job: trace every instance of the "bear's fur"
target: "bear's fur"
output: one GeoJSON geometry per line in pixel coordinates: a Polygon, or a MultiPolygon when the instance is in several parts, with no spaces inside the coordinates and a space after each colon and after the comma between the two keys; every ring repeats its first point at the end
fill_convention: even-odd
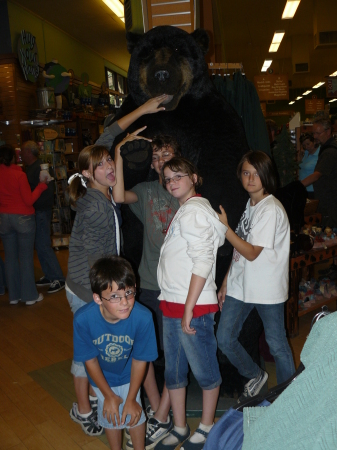
{"type": "MultiPolygon", "coordinates": [[[[200,193],[209,200],[213,208],[218,211],[220,203],[227,213],[230,226],[235,229],[246,204],[248,197],[236,175],[236,168],[242,156],[249,150],[241,119],[234,110],[215,89],[209,77],[207,66],[204,57],[208,50],[208,34],[203,30],[197,30],[190,34],[176,27],[162,26],[152,29],[142,36],[127,32],[128,49],[131,55],[128,77],[129,93],[115,120],[129,113],[151,98],[165,93],[170,96],[163,112],[143,116],[133,123],[125,133],[118,136],[114,145],[121,141],[127,132],[131,132],[146,125],[146,130],[141,134],[146,137],[151,137],[157,134],[166,134],[175,137],[181,147],[183,155],[197,165],[203,180],[200,193]]],[[[137,229],[136,223],[141,224],[127,207],[125,209],[123,230],[125,255],[138,265],[141,255],[141,228],[137,229]]],[[[230,264],[232,248],[226,243],[219,249],[217,265],[217,286],[221,285],[224,276],[230,264]]],[[[126,189],[130,189],[138,182],[145,181],[147,172],[128,171],[124,165],[126,189]]],[[[249,333],[245,333],[247,342],[253,338],[249,333]]]]}

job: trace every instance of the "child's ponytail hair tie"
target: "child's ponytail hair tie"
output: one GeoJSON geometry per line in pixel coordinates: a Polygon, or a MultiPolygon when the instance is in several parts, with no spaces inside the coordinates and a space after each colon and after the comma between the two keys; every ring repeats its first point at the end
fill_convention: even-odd
{"type": "Polygon", "coordinates": [[[83,175],[79,173],[77,173],[73,174],[69,179],[68,182],[69,186],[73,180],[77,177],[80,177],[82,186],[85,188],[87,188],[87,185],[83,175]]]}

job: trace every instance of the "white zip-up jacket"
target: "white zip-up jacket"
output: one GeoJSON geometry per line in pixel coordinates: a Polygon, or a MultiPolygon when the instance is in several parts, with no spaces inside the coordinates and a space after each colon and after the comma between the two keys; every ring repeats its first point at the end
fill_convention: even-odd
{"type": "Polygon", "coordinates": [[[170,225],[161,249],[157,272],[157,278],[161,291],[159,299],[175,303],[185,304],[192,274],[195,274],[207,280],[196,304],[200,305],[217,304],[215,277],[217,249],[224,243],[227,227],[223,225],[207,199],[199,197],[191,197],[178,210],[170,225]]]}

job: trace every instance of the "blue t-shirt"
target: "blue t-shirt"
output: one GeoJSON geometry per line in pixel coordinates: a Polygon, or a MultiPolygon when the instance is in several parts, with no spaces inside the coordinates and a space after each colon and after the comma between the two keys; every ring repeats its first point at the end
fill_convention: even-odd
{"type": "MultiPolygon", "coordinates": [[[[320,149],[320,145],[315,152],[314,154],[310,154],[306,150],[304,156],[300,164],[299,179],[302,180],[313,173],[317,162],[320,149]]],[[[308,192],[312,192],[314,191],[313,184],[312,184],[306,187],[308,192]]]]}
{"type": "MultiPolygon", "coordinates": [[[[158,357],[155,333],[152,315],[150,311],[136,301],[129,317],[114,324],[107,322],[102,316],[99,305],[92,301],[78,310],[75,314],[74,319],[74,361],[84,362],[97,357],[99,364],[106,379],[110,387],[119,386],[126,384],[130,382],[132,358],[141,361],[153,361],[158,357]]],[[[88,374],[89,382],[94,386],[95,384],[88,374]]]]}

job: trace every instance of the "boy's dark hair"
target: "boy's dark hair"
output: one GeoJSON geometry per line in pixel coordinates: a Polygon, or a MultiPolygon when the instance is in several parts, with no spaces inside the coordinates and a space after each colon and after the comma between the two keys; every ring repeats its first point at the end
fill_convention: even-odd
{"type": "Polygon", "coordinates": [[[151,143],[153,151],[158,151],[163,149],[169,146],[173,149],[175,157],[176,156],[180,156],[181,154],[181,150],[179,145],[175,138],[171,136],[167,135],[155,135],[152,139],[151,143]]]}
{"type": "MultiPolygon", "coordinates": [[[[161,175],[163,180],[165,179],[164,174],[164,170],[167,166],[172,172],[186,172],[191,180],[194,173],[197,177],[197,180],[195,184],[193,181],[194,187],[197,190],[202,184],[202,178],[199,174],[197,167],[190,161],[183,157],[179,156],[175,156],[170,160],[164,163],[161,171],[161,175]]],[[[163,186],[167,190],[165,182],[164,181],[163,186]]]]}
{"type": "Polygon", "coordinates": [[[250,151],[243,156],[237,168],[237,176],[241,182],[241,177],[242,167],[245,161],[254,167],[257,171],[264,189],[264,194],[274,194],[277,188],[277,179],[272,161],[270,157],[265,153],[261,151],[250,151]]]}
{"type": "Polygon", "coordinates": [[[15,158],[15,151],[12,145],[8,144],[3,144],[5,145],[0,146],[0,164],[3,164],[9,167],[13,159],[14,156],[15,158]]]}
{"type": "Polygon", "coordinates": [[[314,142],[314,138],[312,134],[308,133],[305,133],[300,136],[300,144],[302,145],[304,141],[308,139],[312,142],[314,142]]]}
{"type": "Polygon", "coordinates": [[[128,287],[134,287],[136,283],[136,279],[130,263],[120,256],[107,256],[109,257],[104,257],[96,261],[92,267],[89,274],[92,292],[99,295],[101,297],[102,292],[108,288],[111,289],[113,281],[117,284],[118,290],[127,288],[128,287]]]}

